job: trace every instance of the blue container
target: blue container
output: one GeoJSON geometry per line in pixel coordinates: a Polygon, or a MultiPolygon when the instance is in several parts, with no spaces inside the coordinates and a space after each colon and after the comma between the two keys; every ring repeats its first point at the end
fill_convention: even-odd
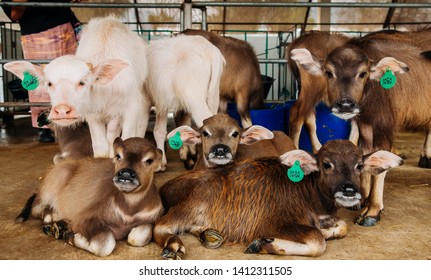
{"type": "MultiPolygon", "coordinates": [[[[266,109],[250,110],[250,114],[253,125],[260,125],[270,130],[279,130],[284,131],[285,126],[285,107],[284,103],[266,103],[265,105],[266,109]]],[[[236,108],[236,104],[230,103],[228,106],[228,113],[232,118],[236,119],[239,123],[241,125],[240,117],[238,113],[236,108]]]]}
{"type": "MultiPolygon", "coordinates": [[[[350,122],[339,118],[332,114],[330,108],[323,103],[320,103],[316,108],[316,120],[317,134],[319,141],[323,144],[330,140],[343,139],[348,139],[349,137],[351,127],[350,122]]],[[[300,135],[300,139],[299,148],[311,152],[312,148],[309,136],[304,126],[300,135]]],[[[289,125],[289,121],[290,109],[296,100],[285,102],[285,131],[287,135],[289,131],[288,127],[289,125]]]]}

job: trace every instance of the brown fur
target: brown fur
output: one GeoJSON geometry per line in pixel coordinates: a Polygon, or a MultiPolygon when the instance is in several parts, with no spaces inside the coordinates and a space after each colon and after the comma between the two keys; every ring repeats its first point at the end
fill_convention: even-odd
{"type": "Polygon", "coordinates": [[[314,109],[318,103],[322,101],[327,102],[327,85],[325,77],[311,75],[301,66],[297,65],[291,58],[291,50],[297,48],[307,48],[317,60],[324,60],[329,53],[335,48],[344,44],[349,38],[341,34],[331,34],[327,32],[311,31],[293,41],[286,50],[286,56],[288,59],[288,64],[298,83],[299,89],[299,93],[298,98],[290,109],[289,126],[289,135],[293,140],[297,148],[299,144],[299,137],[304,123],[310,137],[314,152],[317,152],[320,147],[320,143],[317,138],[315,125],[308,120],[309,115],[314,115],[314,109]]]}
{"type": "MultiPolygon", "coordinates": [[[[129,138],[123,142],[120,137],[114,141],[115,160],[104,158],[85,158],[78,160],[67,160],[53,166],[46,175],[37,193],[32,208],[33,216],[43,219],[45,224],[63,221],[68,222],[68,230],[71,234],[70,243],[101,256],[108,255],[112,250],[105,249],[107,240],[117,240],[125,238],[132,230],[143,225],[151,226],[163,211],[161,200],[153,181],[153,173],[160,164],[162,155],[160,150],[143,138],[129,138]],[[87,241],[86,245],[76,245],[76,234],[80,235],[87,241]],[[91,243],[95,243],[96,249],[92,248],[91,243]],[[131,177],[125,176],[128,171],[131,177]]],[[[130,239],[130,234],[128,242],[136,247],[145,245],[130,239]]]]}
{"type": "Polygon", "coordinates": [[[196,163],[192,170],[199,170],[214,167],[249,158],[254,158],[268,156],[278,156],[288,151],[296,149],[291,139],[283,131],[270,131],[263,127],[257,126],[253,126],[246,129],[242,129],[236,120],[224,113],[219,113],[203,121],[203,126],[197,130],[187,126],[178,127],[169,133],[168,138],[179,132],[185,144],[198,146],[198,155],[196,163]],[[225,151],[223,155],[225,162],[219,163],[210,160],[210,155],[217,147],[221,148],[225,151]],[[230,156],[230,162],[226,161],[230,156]]]}
{"type": "Polygon", "coordinates": [[[363,169],[369,172],[381,172],[389,168],[388,163],[392,164],[391,167],[398,165],[403,160],[385,151],[385,157],[394,157],[383,164],[374,154],[363,158],[361,151],[349,141],[337,140],[326,143],[319,152],[316,159],[305,152],[296,150],[285,154],[280,159],[276,157],[244,160],[222,168],[209,169],[205,171],[191,171],[167,182],[159,189],[163,202],[175,200],[178,194],[177,190],[182,191],[188,187],[190,194],[182,201],[178,201],[156,224],[154,230],[154,241],[164,249],[163,256],[170,258],[184,258],[185,249],[181,241],[175,234],[187,231],[200,236],[202,242],[202,232],[207,233],[209,228],[219,232],[226,242],[246,244],[252,242],[246,252],[282,254],[294,254],[314,256],[322,254],[325,249],[325,239],[336,237],[344,237],[346,233],[345,223],[335,216],[337,205],[335,201],[337,193],[344,193],[343,189],[350,189],[356,198],[354,203],[359,203],[360,185],[360,175],[363,169]],[[291,182],[286,175],[287,170],[297,158],[300,162],[305,174],[319,170],[320,172],[311,174],[298,183],[291,182]]]}
{"type": "MultiPolygon", "coordinates": [[[[220,82],[220,97],[219,112],[226,113],[228,101],[235,101],[241,120],[241,125],[245,128],[252,125],[249,109],[260,109],[264,108],[264,93],[263,86],[258,59],[252,46],[245,41],[230,37],[221,36],[214,33],[202,30],[195,30],[189,29],[182,32],[181,34],[193,36],[202,36],[219,49],[226,61],[222,76],[220,82]]],[[[197,158],[196,151],[192,148],[185,146],[180,152],[180,157],[183,161],[185,166],[189,170],[193,168],[197,158]]],[[[178,111],[175,115],[175,121],[177,126],[186,125],[192,126],[192,121],[190,115],[183,111],[178,111]]]]}
{"type": "MultiPolygon", "coordinates": [[[[429,138],[431,123],[431,82],[428,74],[431,70],[431,63],[425,54],[431,44],[431,31],[427,29],[408,32],[377,32],[361,38],[350,40],[346,45],[334,49],[323,63],[314,62],[322,67],[322,75],[327,75],[328,89],[328,100],[333,110],[345,110],[350,113],[356,110],[356,120],[358,124],[360,133],[359,143],[365,153],[381,149],[389,150],[393,149],[394,134],[398,129],[405,128],[423,129],[427,131],[427,135],[419,164],[423,167],[431,168],[431,142],[429,138]],[[389,66],[397,77],[397,83],[392,89],[386,90],[380,86],[379,80],[389,66]],[[340,106],[343,102],[349,106],[340,106]]],[[[385,173],[376,177],[364,179],[367,201],[358,223],[365,225],[373,225],[380,219],[380,213],[383,209],[383,187],[385,173]]]]}
{"type": "Polygon", "coordinates": [[[194,30],[188,29],[181,33],[188,35],[199,35],[204,37],[218,48],[219,48],[225,59],[226,63],[220,83],[220,89],[221,105],[220,112],[227,112],[226,101],[234,101],[237,105],[237,110],[241,117],[243,128],[247,127],[251,125],[249,109],[260,109],[264,108],[264,95],[261,75],[258,60],[255,51],[251,45],[245,41],[226,36],[221,36],[214,33],[202,30],[194,30]],[[248,120],[248,125],[244,122],[248,120]]]}
{"type": "Polygon", "coordinates": [[[203,157],[208,155],[213,146],[223,144],[229,147],[234,157],[232,161],[240,161],[246,159],[270,156],[278,156],[288,151],[295,149],[295,147],[291,139],[282,131],[273,131],[274,138],[266,140],[259,141],[250,145],[242,144],[239,143],[242,133],[246,130],[240,128],[236,120],[225,114],[218,114],[210,118],[209,118],[204,121],[204,126],[199,129],[202,136],[202,132],[207,130],[212,132],[216,136],[212,137],[201,137],[202,141],[202,149],[195,166],[192,170],[199,170],[209,168],[205,164],[203,157]],[[232,131],[238,131],[238,137],[230,137],[229,135],[232,131]]]}
{"type": "Polygon", "coordinates": [[[75,126],[71,127],[63,127],[52,125],[53,130],[55,131],[56,141],[59,146],[60,152],[55,155],[53,160],[55,164],[67,158],[70,159],[79,159],[85,157],[93,157],[93,150],[91,142],[91,137],[88,125],[85,123],[80,123],[75,126]]]}

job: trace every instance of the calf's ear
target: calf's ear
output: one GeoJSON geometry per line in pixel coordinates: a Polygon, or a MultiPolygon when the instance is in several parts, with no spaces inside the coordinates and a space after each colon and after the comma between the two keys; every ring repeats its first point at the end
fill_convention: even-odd
{"type": "MultiPolygon", "coordinates": [[[[129,63],[123,60],[119,59],[110,59],[103,62],[91,69],[91,71],[95,77],[95,83],[98,84],[103,84],[101,85],[107,84],[113,80],[119,72],[129,66],[129,63]]],[[[88,66],[91,67],[91,65],[88,66]]]]}
{"type": "Polygon", "coordinates": [[[409,71],[408,65],[401,61],[394,59],[396,58],[390,57],[383,57],[377,64],[371,68],[371,72],[370,79],[379,81],[381,77],[385,74],[387,69],[391,70],[393,74],[403,74],[409,71]]]}
{"type": "Polygon", "coordinates": [[[296,150],[290,151],[280,156],[281,163],[289,167],[292,167],[297,159],[300,163],[300,166],[305,175],[306,175],[319,170],[318,167],[316,158],[312,155],[302,150],[296,150]]]}
{"type": "Polygon", "coordinates": [[[43,77],[43,68],[40,66],[31,63],[27,61],[15,61],[13,62],[9,62],[5,64],[4,64],[3,68],[8,71],[12,73],[22,80],[24,79],[24,73],[27,72],[33,76],[37,77],[40,81],[43,77]]]}
{"type": "Polygon", "coordinates": [[[271,131],[266,128],[262,126],[257,125],[253,125],[244,131],[241,135],[240,144],[244,144],[249,145],[253,144],[261,140],[269,139],[273,139],[274,135],[271,131]]]}
{"type": "Polygon", "coordinates": [[[193,145],[201,143],[201,137],[200,132],[199,132],[188,126],[184,125],[176,128],[170,132],[167,136],[167,140],[168,139],[176,135],[177,132],[180,132],[180,137],[183,142],[188,145],[193,145]]]}
{"type": "Polygon", "coordinates": [[[364,166],[364,170],[374,175],[377,175],[391,168],[396,167],[403,164],[403,159],[400,157],[388,151],[380,150],[364,156],[363,158],[364,166]]]}
{"type": "Polygon", "coordinates": [[[297,66],[301,66],[310,74],[316,76],[321,76],[323,75],[323,71],[322,71],[320,62],[316,59],[313,56],[307,49],[303,48],[296,48],[298,49],[293,49],[290,53],[290,59],[291,59],[296,62],[297,66]]]}

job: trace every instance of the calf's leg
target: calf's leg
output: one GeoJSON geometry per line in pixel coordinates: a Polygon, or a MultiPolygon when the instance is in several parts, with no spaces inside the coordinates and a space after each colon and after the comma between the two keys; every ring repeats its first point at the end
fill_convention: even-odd
{"type": "Polygon", "coordinates": [[[258,238],[251,242],[244,253],[253,253],[283,255],[296,255],[317,257],[324,253],[326,249],[326,242],[324,237],[320,231],[316,228],[295,224],[285,228],[286,229],[271,237],[258,238]]]}
{"type": "Polygon", "coordinates": [[[361,215],[356,219],[355,223],[364,226],[374,226],[380,219],[380,215],[384,208],[383,201],[384,181],[387,171],[386,171],[376,176],[372,175],[371,186],[371,190],[368,198],[364,207],[361,212],[361,215]]]}
{"type": "Polygon", "coordinates": [[[419,166],[423,168],[431,168],[431,130],[428,130],[424,144],[421,154],[419,162],[419,166]]]}

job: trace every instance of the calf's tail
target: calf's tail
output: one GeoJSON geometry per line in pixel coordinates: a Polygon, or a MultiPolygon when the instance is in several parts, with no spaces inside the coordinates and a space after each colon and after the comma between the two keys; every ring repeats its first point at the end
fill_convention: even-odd
{"type": "Polygon", "coordinates": [[[33,195],[29,197],[20,214],[15,218],[15,222],[17,223],[22,222],[28,220],[31,214],[32,206],[34,201],[36,197],[36,193],[33,194],[33,195]]]}

